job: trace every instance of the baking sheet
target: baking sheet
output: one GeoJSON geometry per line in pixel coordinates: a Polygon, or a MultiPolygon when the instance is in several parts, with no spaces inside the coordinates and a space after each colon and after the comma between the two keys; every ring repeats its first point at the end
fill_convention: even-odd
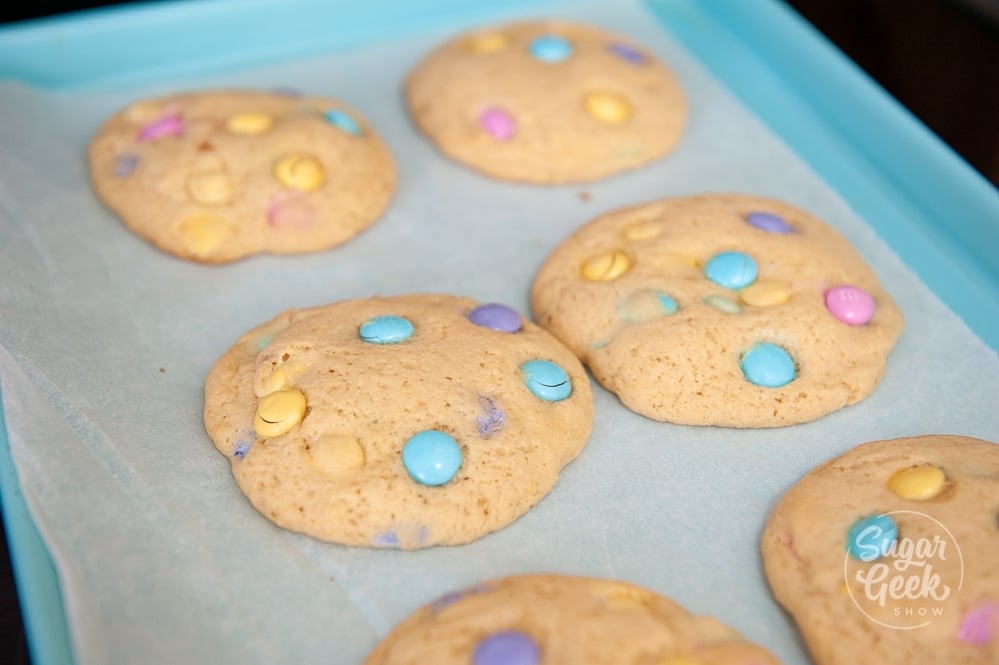
{"type": "Polygon", "coordinates": [[[49,93],[13,83],[0,83],[6,121],[0,127],[0,251],[6,278],[0,288],[0,372],[11,450],[26,498],[59,570],[77,663],[178,662],[359,662],[382,635],[414,608],[449,590],[505,574],[551,571],[623,578],[668,595],[695,612],[715,615],[791,663],[807,661],[791,624],[766,591],[757,543],[768,512],[783,491],[814,465],[863,441],[939,431],[999,440],[994,394],[999,388],[999,358],[925,287],[821,179],[719,85],[636,1],[587,0],[561,5],[559,15],[605,25],[648,45],[675,68],[692,100],[691,124],[680,148],[665,161],[605,182],[577,187],[542,188],[491,181],[446,161],[410,127],[401,103],[399,84],[417,58],[460,26],[450,24],[403,40],[213,77],[192,77],[112,89],[49,93]],[[748,431],[666,425],[636,416],[596,386],[596,422],[590,443],[547,498],[512,526],[468,546],[412,552],[342,548],[279,530],[258,516],[240,494],[201,426],[203,380],[212,363],[241,333],[288,307],[312,306],[343,298],[422,291],[457,292],[527,310],[530,281],[548,252],[577,225],[608,209],[664,196],[736,190],[778,197],[811,210],[840,229],[869,261],[906,314],[908,325],[880,387],[870,399],[813,423],[784,429],[748,431]],[[88,139],[105,117],[135,99],[184,88],[288,86],[343,99],[363,111],[397,155],[401,182],[392,209],[379,223],[345,247],[301,257],[258,257],[227,266],[199,266],[164,255],[127,232],[90,193],[84,156],[88,139]]]}

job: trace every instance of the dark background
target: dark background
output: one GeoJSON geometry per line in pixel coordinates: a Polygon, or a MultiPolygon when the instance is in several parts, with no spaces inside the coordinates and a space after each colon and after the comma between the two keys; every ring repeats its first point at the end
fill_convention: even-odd
{"type": "MultiPolygon", "coordinates": [[[[999,0],[785,0],[823,33],[993,184],[999,187],[999,0]]],[[[30,661],[23,632],[4,536],[0,529],[0,664],[27,665],[30,661]]],[[[84,8],[115,3],[109,1],[62,3],[29,1],[20,7],[9,1],[0,10],[0,22],[30,19],[76,8],[84,8]]]]}

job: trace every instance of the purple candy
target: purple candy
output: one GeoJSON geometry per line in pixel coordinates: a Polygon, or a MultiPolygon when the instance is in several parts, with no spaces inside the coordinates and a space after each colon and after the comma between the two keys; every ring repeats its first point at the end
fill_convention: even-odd
{"type": "Polygon", "coordinates": [[[394,531],[390,530],[376,535],[371,543],[377,547],[399,547],[400,543],[398,537],[394,531]]]}
{"type": "Polygon", "coordinates": [[[447,593],[430,603],[430,607],[435,613],[458,602],[464,598],[476,594],[485,593],[492,590],[492,585],[481,583],[472,587],[457,591],[452,591],[447,593]]]}
{"type": "Polygon", "coordinates": [[[540,661],[540,650],[537,644],[528,636],[518,631],[496,632],[480,641],[474,652],[473,659],[473,665],[537,665],[540,661]]]}
{"type": "Polygon", "coordinates": [[[496,433],[502,430],[505,424],[505,417],[502,411],[496,406],[496,402],[494,398],[482,396],[479,401],[483,408],[483,414],[477,417],[477,422],[478,430],[482,439],[489,439],[496,433]]]}
{"type": "Polygon", "coordinates": [[[746,221],[754,227],[767,232],[785,234],[794,232],[792,228],[782,217],[773,213],[765,212],[754,212],[746,215],[746,221]]]}
{"type": "Polygon", "coordinates": [[[610,45],[609,48],[614,54],[629,62],[636,64],[644,64],[647,60],[646,56],[635,48],[623,43],[618,42],[610,45]]]}
{"type": "Polygon", "coordinates": [[[430,607],[433,612],[438,612],[443,609],[452,605],[463,599],[466,595],[466,591],[453,591],[447,593],[430,603],[430,607]]]}
{"type": "Polygon", "coordinates": [[[114,171],[115,176],[121,178],[129,176],[138,166],[139,156],[131,153],[127,153],[116,156],[114,171]]]}
{"type": "Polygon", "coordinates": [[[479,306],[468,315],[469,320],[477,325],[501,332],[514,333],[519,331],[522,327],[522,322],[519,313],[507,306],[496,303],[490,303],[479,306]]]}
{"type": "Polygon", "coordinates": [[[235,447],[233,454],[234,458],[240,459],[244,458],[252,445],[252,441],[249,442],[245,441],[239,441],[235,447]]]}

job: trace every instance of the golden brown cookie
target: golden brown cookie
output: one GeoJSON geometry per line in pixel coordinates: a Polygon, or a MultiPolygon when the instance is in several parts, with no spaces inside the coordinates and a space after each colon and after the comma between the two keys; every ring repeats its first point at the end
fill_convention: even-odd
{"type": "Polygon", "coordinates": [[[456,37],[427,55],[409,75],[404,88],[409,110],[418,128],[446,155],[477,170],[502,179],[548,184],[596,180],[627,169],[637,168],[670,152],[679,140],[687,118],[687,102],[677,77],[649,51],[620,35],[579,23],[552,20],[523,22],[479,29],[456,37]]]}
{"type": "Polygon", "coordinates": [[[866,443],[814,469],[784,495],[770,517],[761,541],[766,573],[775,597],[793,616],[817,665],[866,662],[887,665],[993,665],[999,661],[999,444],[963,436],[929,435],[866,443]]]}
{"type": "Polygon", "coordinates": [[[695,617],[673,601],[645,589],[622,581],[546,574],[515,576],[487,582],[460,592],[449,593],[412,614],[387,635],[365,661],[365,665],[414,665],[422,663],[445,665],[542,665],[546,664],[603,665],[610,663],[625,665],[775,665],[779,662],[768,651],[745,640],[734,630],[709,617],[695,617]]]}
{"type": "Polygon", "coordinates": [[[593,416],[592,395],[586,374],[576,358],[552,336],[507,306],[447,295],[410,295],[344,301],[321,307],[289,311],[245,334],[215,365],[206,380],[205,426],[217,449],[230,459],[237,484],[260,513],[280,526],[324,540],[350,545],[409,549],[469,542],[511,523],[553,489],[561,469],[579,453],[589,437],[593,416]]]}
{"type": "Polygon", "coordinates": [[[316,251],[344,243],[375,221],[387,207],[395,187],[396,175],[393,157],[369,124],[353,109],[334,99],[288,93],[227,90],[192,92],[136,102],[112,116],[93,137],[89,150],[91,181],[100,199],[135,233],[167,252],[195,261],[215,263],[231,261],[256,253],[295,253],[316,251]]]}
{"type": "Polygon", "coordinates": [[[862,258],[838,232],[809,213],[781,201],[745,195],[708,195],[667,199],[603,214],[580,228],[553,251],[537,274],[531,294],[535,319],[573,350],[588,366],[596,379],[632,410],[657,420],[683,424],[740,427],[777,427],[810,421],[867,397],[880,382],[889,355],[904,326],[902,314],[862,258]]]}

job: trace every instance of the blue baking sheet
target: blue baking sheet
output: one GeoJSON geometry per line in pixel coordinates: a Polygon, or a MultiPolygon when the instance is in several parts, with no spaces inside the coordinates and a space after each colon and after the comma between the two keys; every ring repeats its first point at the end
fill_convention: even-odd
{"type": "MultiPolygon", "coordinates": [[[[940,297],[991,347],[999,350],[999,264],[993,256],[999,245],[999,193],[795,14],[777,0],[647,0],[647,8],[698,59],[821,175],[940,297]]],[[[356,3],[297,0],[290,2],[205,0],[198,2],[155,3],[81,13],[0,28],[0,78],[16,78],[33,85],[63,89],[123,86],[193,73],[217,72],[337,49],[447,23],[484,22],[517,6],[538,8],[540,2],[509,0],[469,3],[464,0],[396,1],[356,3]]],[[[20,494],[4,428],[0,427],[0,474],[4,514],[33,661],[41,665],[73,662],[56,572],[20,494]]],[[[554,14],[561,3],[550,2],[554,14]]]]}

